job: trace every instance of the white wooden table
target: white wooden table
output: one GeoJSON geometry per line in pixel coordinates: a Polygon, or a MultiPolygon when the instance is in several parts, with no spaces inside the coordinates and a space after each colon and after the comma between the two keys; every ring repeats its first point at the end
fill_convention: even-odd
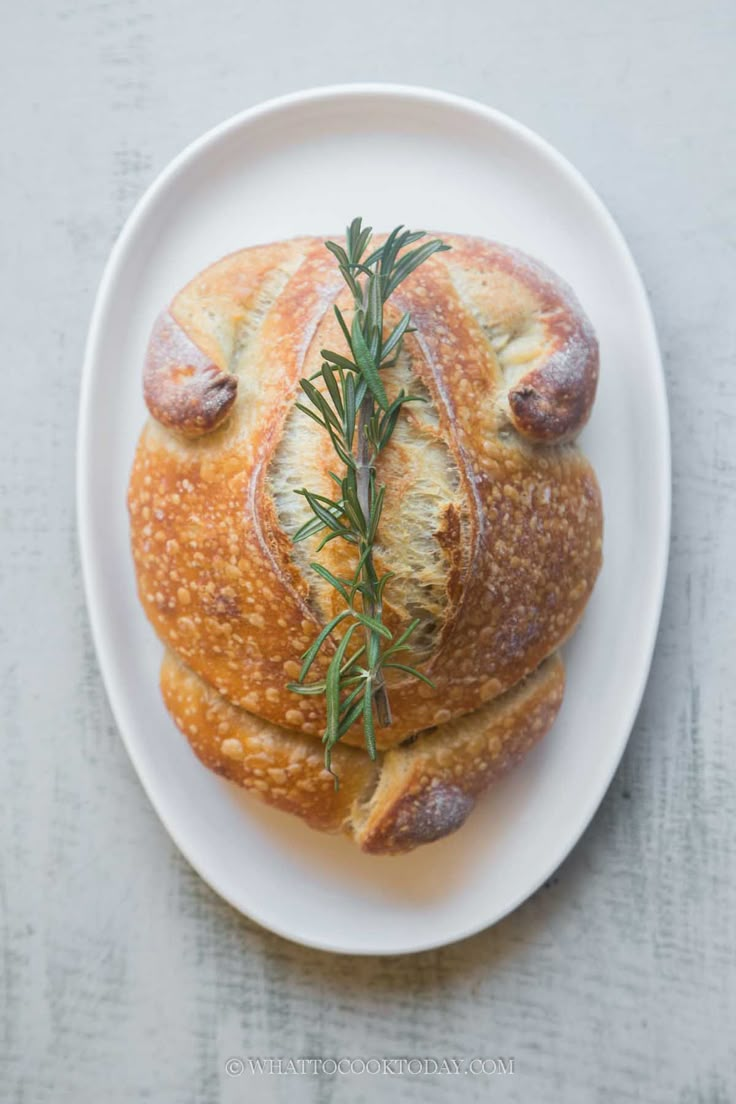
{"type": "Polygon", "coordinates": [[[655,0],[637,5],[603,2],[380,0],[359,7],[331,0],[250,5],[246,0],[174,3],[145,0],[35,0],[6,7],[2,81],[2,390],[0,501],[1,788],[3,961],[0,1099],[30,1104],[252,1101],[494,1099],[512,1102],[722,1104],[736,1100],[736,630],[736,365],[735,7],[727,0],[655,0]],[[402,80],[467,93],[506,111],[549,138],[581,168],[611,207],[632,247],[652,297],[667,369],[673,428],[674,528],[669,585],[651,681],[624,762],[590,831],[549,884],[497,928],[445,950],[397,959],[348,959],[307,951],[257,929],[216,898],[178,855],[148,804],[114,728],[90,641],[77,556],[73,491],[76,406],[85,331],[102,265],[127,212],[157,171],[193,136],[246,105],[302,86],[355,79],[402,80]],[[397,1057],[514,1057],[513,1075],[353,1075],[227,1076],[228,1057],[397,1057]]]}

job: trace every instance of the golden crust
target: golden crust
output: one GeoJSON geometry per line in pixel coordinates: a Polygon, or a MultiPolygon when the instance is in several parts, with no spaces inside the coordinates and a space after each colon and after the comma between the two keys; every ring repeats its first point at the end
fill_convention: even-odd
{"type": "Polygon", "coordinates": [[[556,654],[513,689],[469,715],[439,726],[435,731],[420,734],[407,745],[381,752],[374,763],[358,748],[337,745],[332,759],[341,779],[340,789],[335,791],[332,778],[324,768],[321,743],[287,729],[280,728],[230,704],[167,649],[162,666],[161,686],[165,704],[202,763],[222,776],[250,790],[272,806],[302,817],[312,828],[350,834],[363,850],[374,854],[397,854],[431,842],[459,828],[473,807],[477,796],[524,756],[549,730],[559,710],[564,686],[564,668],[556,654]]]}
{"type": "Polygon", "coordinates": [[[517,250],[479,239],[453,237],[446,265],[465,302],[488,337],[504,374],[504,383],[499,392],[500,407],[516,430],[532,443],[557,444],[574,439],[589,418],[595,396],[599,371],[599,351],[594,331],[570,287],[547,267],[517,250]]]}
{"type": "Polygon", "coordinates": [[[235,400],[237,388],[237,378],[221,369],[206,356],[168,311],[163,311],[155,323],[150,342],[144,370],[144,397],[150,413],[161,424],[192,438],[211,431],[225,420],[235,400]]]}
{"type": "Polygon", "coordinates": [[[352,833],[362,850],[376,854],[400,853],[443,837],[460,827],[474,807],[476,797],[515,766],[552,727],[561,705],[564,689],[564,665],[556,653],[509,691],[472,712],[418,736],[411,745],[392,748],[384,754],[379,779],[364,815],[355,817],[352,833]]]}
{"type": "Polygon", "coordinates": [[[200,760],[216,773],[258,794],[265,801],[284,811],[298,815],[314,828],[333,833],[348,830],[353,806],[375,787],[379,768],[365,753],[354,747],[338,745],[334,748],[333,763],[340,777],[340,790],[335,790],[334,779],[324,768],[324,753],[320,742],[289,729],[282,729],[232,705],[167,649],[162,663],[160,681],[164,702],[200,760]]]}
{"type": "MultiPolygon", "coordinates": [[[[457,470],[457,493],[443,505],[441,522],[430,538],[441,552],[443,607],[424,669],[435,682],[434,690],[407,680],[390,686],[395,725],[378,733],[379,747],[391,747],[414,733],[468,713],[517,684],[569,636],[582,613],[600,567],[602,518],[600,496],[592,468],[572,444],[562,443],[588,415],[597,376],[597,348],[590,327],[570,291],[530,259],[490,242],[443,235],[453,248],[422,266],[394,295],[396,310],[411,310],[417,331],[406,343],[411,370],[431,398],[438,425],[433,432],[457,470]],[[569,399],[556,430],[542,403],[515,404],[514,395],[531,386],[550,404],[556,393],[569,399]]],[[[226,699],[274,724],[319,737],[325,724],[323,700],[289,693],[285,684],[298,673],[298,657],[313,640],[324,619],[286,532],[268,479],[302,375],[319,363],[319,348],[334,341],[330,309],[343,284],[333,259],[316,238],[242,250],[206,270],[175,298],[169,314],[216,372],[237,381],[237,394],[212,429],[193,439],[176,430],[176,369],[153,339],[148,362],[167,380],[169,408],[143,429],[129,487],[132,545],[142,605],[162,640],[226,699]]],[[[385,461],[404,473],[401,500],[408,501],[419,461],[410,442],[385,461]]],[[[317,452],[324,447],[317,431],[310,437],[317,452]]],[[[347,741],[362,742],[358,731],[347,734],[347,741]]]]}

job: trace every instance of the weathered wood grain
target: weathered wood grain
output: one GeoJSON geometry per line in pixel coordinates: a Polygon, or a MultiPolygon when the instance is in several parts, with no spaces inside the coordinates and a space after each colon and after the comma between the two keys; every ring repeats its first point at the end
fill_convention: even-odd
{"type": "Polygon", "coordinates": [[[5,10],[0,271],[3,352],[0,499],[0,684],[3,961],[0,1097],[25,1104],[250,1101],[497,1099],[510,1102],[726,1104],[736,1098],[736,805],[735,675],[736,399],[734,280],[736,199],[733,48],[736,10],[727,0],[657,0],[639,7],[572,0],[565,4],[375,0],[356,40],[357,8],[330,0],[253,5],[219,0],[204,5],[102,0],[35,1],[5,10]],[[144,797],[112,724],[87,630],[74,531],[73,473],[77,394],[85,330],[102,264],[126,213],[149,180],[187,140],[244,105],[299,86],[362,77],[441,85],[491,102],[541,131],[575,161],[607,200],[629,238],[651,293],[666,361],[672,411],[675,474],[674,535],[666,605],[650,684],[625,761],[593,826],[551,883],[507,921],[461,945],[404,959],[349,960],[300,949],[251,926],[215,897],[176,853],[144,797]],[[504,1077],[226,1077],[229,1055],[515,1056],[515,1074],[504,1077]]]}

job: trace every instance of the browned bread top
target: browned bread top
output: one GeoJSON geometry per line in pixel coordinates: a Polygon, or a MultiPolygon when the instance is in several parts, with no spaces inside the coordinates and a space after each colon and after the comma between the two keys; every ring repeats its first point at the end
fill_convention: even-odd
{"type": "MultiPolygon", "coordinates": [[[[592,470],[572,441],[592,409],[598,370],[598,349],[592,330],[572,292],[547,269],[512,249],[473,238],[441,235],[452,248],[418,268],[390,300],[388,326],[409,309],[416,332],[406,337],[398,364],[384,374],[389,397],[402,387],[428,400],[406,408],[379,464],[379,480],[389,485],[376,552],[380,570],[393,570],[384,616],[391,629],[419,616],[415,659],[435,682],[435,690],[411,681],[389,683],[395,725],[378,733],[380,747],[469,712],[502,693],[540,665],[575,628],[600,567],[602,518],[599,490],[592,470]]],[[[321,348],[341,349],[341,336],[331,309],[335,300],[350,311],[335,261],[318,239],[298,239],[237,252],[207,269],[179,293],[153,329],[145,371],[145,395],[152,416],[139,441],[129,492],[133,548],[141,600],[158,634],[185,663],[230,702],[277,725],[318,737],[324,726],[323,702],[285,689],[298,672],[300,656],[335,609],[335,592],[308,568],[315,549],[290,537],[309,515],[294,491],[303,486],[328,494],[335,460],[327,439],[294,407],[300,378],[319,370],[321,348]]],[[[342,542],[331,542],[319,557],[336,574],[348,572],[342,542]]]]}

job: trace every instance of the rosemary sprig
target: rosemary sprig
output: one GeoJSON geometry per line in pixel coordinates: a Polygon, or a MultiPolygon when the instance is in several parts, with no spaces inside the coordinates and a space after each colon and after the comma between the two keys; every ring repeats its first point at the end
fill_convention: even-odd
{"type": "Polygon", "coordinates": [[[401,652],[410,650],[409,640],[420,621],[415,619],[395,637],[383,622],[383,595],[392,573],[377,574],[373,552],[387,488],[376,484],[376,460],[391,438],[404,405],[421,398],[401,392],[390,402],[380,373],[395,364],[404,335],[410,331],[410,314],[406,312],[384,340],[384,305],[402,281],[434,253],[451,248],[437,239],[405,251],[424,236],[424,231],[393,230],[381,246],[367,254],[373,230],[356,217],[347,229],[345,247],[326,241],[353,296],[354,310],[350,324],[338,307],[334,308],[349,356],[323,348],[321,369],[313,377],[299,381],[306,400],[296,405],[328,434],[344,474],[329,473],[338,490],[334,500],[304,488],[296,492],[304,496],[314,516],[293,535],[295,543],[322,533],[317,552],[337,538],[355,547],[356,563],[352,578],[339,578],[316,561],[310,567],[338,592],[346,606],[321,631],[304,656],[299,678],[288,688],[299,694],[322,695],[326,698],[325,765],[331,773],[331,750],[355,722],[362,719],[366,747],[372,759],[376,754],[375,728],[391,725],[392,715],[383,671],[395,669],[432,685],[417,669],[396,661],[401,652]],[[305,681],[321,649],[335,645],[338,626],[341,632],[323,681],[309,683],[305,681]],[[362,643],[358,645],[355,634],[361,628],[362,643]]]}

